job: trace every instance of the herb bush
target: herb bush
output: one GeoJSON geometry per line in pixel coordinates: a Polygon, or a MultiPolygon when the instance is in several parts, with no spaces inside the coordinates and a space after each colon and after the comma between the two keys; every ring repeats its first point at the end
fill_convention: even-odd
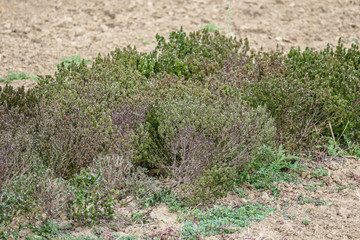
{"type": "Polygon", "coordinates": [[[216,164],[228,163],[239,168],[250,161],[252,153],[264,144],[274,145],[275,130],[272,119],[266,111],[262,108],[253,109],[239,98],[234,97],[231,101],[225,102],[218,99],[207,90],[196,87],[191,88],[182,85],[178,85],[167,92],[166,97],[158,101],[149,111],[144,128],[145,132],[139,147],[144,149],[139,152],[145,153],[136,162],[145,168],[161,170],[182,181],[191,181],[193,177],[201,176],[203,171],[216,164]]]}
{"type": "Polygon", "coordinates": [[[122,142],[129,139],[129,135],[136,127],[137,121],[141,122],[141,115],[147,108],[140,103],[132,101],[132,95],[138,95],[144,93],[140,86],[138,87],[136,81],[143,81],[142,75],[132,71],[126,71],[123,66],[114,67],[107,57],[99,57],[94,61],[99,65],[89,69],[83,64],[66,67],[60,66],[55,79],[49,78],[44,82],[42,89],[48,96],[42,103],[42,117],[36,122],[34,135],[38,151],[45,164],[54,169],[59,176],[68,178],[80,172],[82,168],[90,167],[99,155],[125,155],[132,151],[130,146],[122,142]],[[112,70],[107,70],[112,67],[112,70]]]}
{"type": "Polygon", "coordinates": [[[110,53],[115,62],[123,64],[129,68],[136,69],[146,77],[151,77],[160,73],[166,73],[180,77],[183,77],[188,80],[201,80],[206,76],[210,75],[222,68],[226,60],[232,56],[238,54],[241,49],[244,53],[249,49],[247,40],[236,40],[235,38],[223,36],[219,32],[211,33],[206,29],[201,31],[193,32],[188,35],[181,28],[179,31],[170,33],[168,42],[163,36],[156,34],[157,46],[153,51],[147,54],[139,54],[133,48],[128,48],[125,52],[118,49],[110,53]]]}
{"type": "MultiPolygon", "coordinates": [[[[2,201],[1,209],[11,215],[18,204],[16,194],[26,192],[19,182],[26,182],[28,190],[34,191],[24,203],[27,215],[43,210],[50,216],[49,205],[35,205],[43,200],[53,184],[63,183],[65,189],[53,188],[52,196],[58,200],[57,193],[64,192],[63,206],[70,206],[73,202],[77,207],[57,207],[58,211],[82,223],[97,223],[100,218],[111,218],[113,205],[112,189],[121,190],[121,197],[138,192],[135,186],[148,186],[149,177],[170,177],[184,193],[178,195],[189,205],[214,202],[216,198],[225,196],[241,173],[251,174],[263,159],[254,157],[264,144],[273,149],[282,144],[289,150],[296,152],[313,149],[317,145],[325,146],[330,135],[329,122],[335,136],[340,137],[344,131],[347,140],[357,143],[360,139],[360,100],[359,51],[356,45],[347,50],[340,42],[334,51],[329,47],[321,51],[292,49],[286,54],[278,50],[270,52],[250,52],[247,40],[238,40],[205,30],[187,34],[181,30],[171,34],[167,42],[163,36],[157,36],[158,46],[151,53],[138,53],[135,48],[116,49],[107,56],[98,56],[89,68],[85,62],[60,63],[54,76],[41,77],[37,86],[31,90],[17,89],[8,86],[0,90],[0,193],[8,198],[2,201]],[[41,189],[32,187],[33,181],[25,181],[34,174],[43,182],[41,189]],[[101,189],[101,199],[97,199],[95,192],[88,192],[86,188],[101,189]],[[47,173],[38,174],[40,170],[47,173]]],[[[4,218],[0,224],[0,230],[11,225],[12,218],[4,218]]]]}
{"type": "Polygon", "coordinates": [[[29,159],[31,159],[34,153],[33,148],[33,142],[31,134],[29,132],[30,127],[31,129],[30,121],[36,114],[38,110],[39,98],[33,89],[26,92],[23,87],[16,90],[12,86],[7,86],[3,88],[0,87],[0,189],[2,189],[2,185],[6,183],[9,180],[26,172],[29,167],[29,159]]]}
{"type": "MultiPolygon", "coordinates": [[[[280,141],[286,142],[288,147],[293,150],[310,149],[317,145],[326,142],[323,136],[331,136],[330,123],[334,134],[337,138],[345,131],[355,139],[359,140],[360,122],[360,73],[359,69],[360,53],[356,44],[349,49],[345,49],[341,41],[334,51],[329,47],[318,52],[308,48],[302,51],[293,47],[287,55],[274,55],[270,58],[265,55],[266,65],[275,66],[277,71],[263,74],[260,78],[254,79],[250,78],[246,80],[244,88],[246,99],[250,101],[253,106],[264,105],[270,110],[275,119],[280,141]]],[[[264,61],[263,57],[260,62],[264,61]]]]}

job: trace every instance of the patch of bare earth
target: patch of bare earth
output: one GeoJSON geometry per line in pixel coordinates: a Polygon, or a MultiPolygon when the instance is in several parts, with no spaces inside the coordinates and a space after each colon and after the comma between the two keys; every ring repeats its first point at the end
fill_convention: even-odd
{"type": "Polygon", "coordinates": [[[327,43],[335,46],[340,36],[346,41],[355,38],[360,39],[360,2],[356,0],[305,0],[301,1],[287,0],[244,0],[240,1],[232,0],[223,1],[217,0],[178,0],[174,1],[158,0],[125,0],[121,1],[113,0],[100,1],[96,0],[61,0],[57,1],[39,0],[0,0],[0,77],[5,77],[9,71],[40,75],[53,74],[58,58],[73,56],[78,54],[83,57],[94,59],[99,53],[106,54],[117,47],[124,47],[128,45],[135,45],[141,51],[150,51],[156,44],[155,33],[165,36],[183,26],[185,31],[195,31],[207,24],[214,23],[218,27],[224,28],[223,33],[227,33],[229,25],[230,33],[239,38],[248,38],[252,47],[256,49],[263,47],[267,49],[273,49],[278,45],[287,51],[291,46],[310,47],[318,49],[326,47],[327,43]]]}

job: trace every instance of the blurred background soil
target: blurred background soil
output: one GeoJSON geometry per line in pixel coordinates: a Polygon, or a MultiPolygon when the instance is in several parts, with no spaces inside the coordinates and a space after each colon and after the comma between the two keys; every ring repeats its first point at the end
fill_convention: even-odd
{"type": "Polygon", "coordinates": [[[325,48],[328,42],[335,47],[340,36],[345,42],[354,39],[360,39],[360,0],[305,0],[301,1],[287,0],[243,0],[239,1],[201,0],[188,1],[184,0],[167,1],[163,0],[152,1],[146,0],[106,0],[102,1],[94,0],[60,0],[56,1],[42,0],[0,0],[0,77],[6,77],[9,71],[40,75],[53,74],[59,58],[79,55],[84,58],[94,59],[100,53],[105,55],[115,48],[130,45],[136,46],[139,51],[150,51],[156,44],[155,37],[156,33],[167,37],[170,32],[179,30],[182,25],[187,32],[198,30],[205,25],[214,23],[216,27],[223,28],[222,33],[227,34],[230,28],[230,34],[239,38],[249,38],[251,48],[275,49],[277,45],[287,50],[292,46],[303,48],[307,46],[317,49],[325,48]],[[229,5],[231,14],[229,19],[229,5]]]}

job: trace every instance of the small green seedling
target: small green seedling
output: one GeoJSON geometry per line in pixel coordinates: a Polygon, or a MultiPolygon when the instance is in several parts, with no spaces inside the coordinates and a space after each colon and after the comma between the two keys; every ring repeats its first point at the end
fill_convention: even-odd
{"type": "Polygon", "coordinates": [[[81,59],[80,55],[76,55],[76,56],[61,58],[58,60],[62,63],[64,63],[65,67],[67,67],[71,65],[72,63],[76,63],[74,64],[79,65],[82,61],[83,59],[85,63],[85,64],[89,64],[90,63],[90,59],[89,58],[81,59]]]}
{"type": "MultiPolygon", "coordinates": [[[[322,177],[328,176],[328,171],[322,166],[318,166],[318,167],[311,171],[312,176],[316,178],[317,179],[321,178],[322,177]]],[[[311,176],[310,177],[311,179],[311,176]]]]}
{"type": "Polygon", "coordinates": [[[312,203],[316,206],[325,205],[327,204],[325,200],[318,199],[314,199],[309,197],[304,197],[304,196],[300,194],[297,198],[298,203],[299,205],[303,205],[312,203]]]}
{"type": "Polygon", "coordinates": [[[296,220],[296,214],[292,213],[291,214],[283,216],[284,219],[289,221],[293,221],[296,220]]]}
{"type": "Polygon", "coordinates": [[[201,30],[206,29],[210,32],[214,32],[223,30],[223,28],[220,28],[216,27],[214,23],[213,23],[206,25],[200,29],[203,29],[201,30]]]}
{"type": "Polygon", "coordinates": [[[246,198],[247,196],[247,194],[246,194],[244,189],[240,189],[236,188],[232,191],[239,196],[241,198],[246,198]]]}
{"type": "Polygon", "coordinates": [[[352,38],[352,39],[344,43],[347,43],[345,44],[356,43],[354,44],[359,45],[359,40],[356,38],[352,38]]]}
{"type": "Polygon", "coordinates": [[[151,43],[149,41],[145,40],[142,38],[139,37],[135,39],[138,39],[136,40],[143,41],[141,42],[145,45],[149,45],[151,43]]]}
{"type": "Polygon", "coordinates": [[[0,78],[0,82],[10,83],[14,80],[19,80],[32,79],[36,81],[40,80],[38,79],[40,78],[34,75],[33,74],[29,76],[22,72],[17,73],[13,72],[10,71],[7,77],[5,78],[0,78]]]}
{"type": "Polygon", "coordinates": [[[317,185],[315,183],[311,182],[304,184],[304,188],[309,191],[316,192],[317,190],[317,185]]]}
{"type": "Polygon", "coordinates": [[[132,240],[139,239],[134,236],[135,235],[129,234],[131,235],[123,236],[118,236],[120,237],[116,239],[120,240],[132,240]]]}
{"type": "Polygon", "coordinates": [[[305,220],[302,220],[302,222],[305,226],[309,225],[309,221],[307,219],[303,219],[305,220]]]}
{"type": "Polygon", "coordinates": [[[355,187],[351,185],[341,186],[342,185],[337,185],[337,188],[336,189],[338,193],[345,189],[348,189],[355,190],[355,187]]]}
{"type": "Polygon", "coordinates": [[[131,220],[132,218],[134,222],[138,224],[143,224],[147,222],[146,219],[146,217],[144,213],[140,212],[136,212],[131,214],[131,220]]]}

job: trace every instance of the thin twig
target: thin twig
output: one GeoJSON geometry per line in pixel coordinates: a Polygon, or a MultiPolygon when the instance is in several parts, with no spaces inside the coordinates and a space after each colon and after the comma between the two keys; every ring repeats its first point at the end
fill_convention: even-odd
{"type": "Polygon", "coordinates": [[[334,135],[331,123],[329,121],[329,124],[332,136],[335,146],[337,146],[337,143],[335,138],[334,135]]]}
{"type": "Polygon", "coordinates": [[[343,131],[339,137],[338,140],[341,138],[345,131],[349,123],[349,121],[347,121],[347,123],[343,131]]]}

